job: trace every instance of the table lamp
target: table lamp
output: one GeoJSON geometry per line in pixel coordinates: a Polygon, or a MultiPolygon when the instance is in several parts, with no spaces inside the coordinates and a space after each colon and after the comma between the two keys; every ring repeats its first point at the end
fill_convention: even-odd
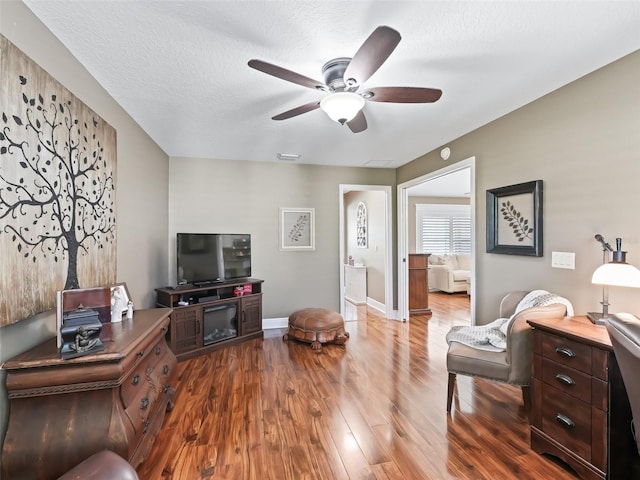
{"type": "MultiPolygon", "coordinates": [[[[640,270],[626,262],[626,252],[621,250],[621,238],[616,238],[616,251],[611,251],[612,258],[611,261],[600,266],[594,271],[592,278],[592,283],[595,284],[603,285],[603,298],[602,302],[603,312],[589,312],[586,316],[595,324],[604,324],[609,315],[608,309],[609,305],[608,298],[608,286],[615,286],[640,288],[640,270]]],[[[596,239],[603,244],[605,253],[610,248],[600,235],[596,235],[596,239]]]]}

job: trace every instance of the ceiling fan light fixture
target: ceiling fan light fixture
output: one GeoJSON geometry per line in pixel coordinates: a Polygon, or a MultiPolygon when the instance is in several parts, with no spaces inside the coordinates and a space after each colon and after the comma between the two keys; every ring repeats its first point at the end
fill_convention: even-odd
{"type": "Polygon", "coordinates": [[[320,101],[320,108],[333,120],[341,124],[344,124],[352,120],[364,106],[365,101],[360,95],[350,92],[337,92],[326,96],[320,101]]]}

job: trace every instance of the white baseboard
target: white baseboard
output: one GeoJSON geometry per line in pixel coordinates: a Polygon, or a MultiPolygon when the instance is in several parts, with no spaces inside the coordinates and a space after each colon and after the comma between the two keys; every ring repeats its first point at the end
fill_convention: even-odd
{"type": "Polygon", "coordinates": [[[282,318],[275,318],[263,319],[262,322],[263,330],[269,329],[286,328],[288,327],[288,317],[284,317],[282,318]]]}
{"type": "Polygon", "coordinates": [[[367,306],[374,309],[378,311],[385,316],[386,312],[386,308],[385,304],[382,303],[375,300],[370,297],[367,297],[367,306]]]}
{"type": "MultiPolygon", "coordinates": [[[[262,320],[263,330],[286,328],[288,327],[288,317],[283,317],[281,318],[270,318],[262,320]]],[[[386,310],[385,305],[368,297],[367,300],[367,306],[379,311],[382,315],[386,315],[386,310]]],[[[392,317],[388,319],[399,321],[400,320],[397,309],[392,312],[392,317]]],[[[345,318],[345,321],[353,320],[357,319],[357,312],[355,318],[345,318]]],[[[347,313],[346,317],[349,317],[348,311],[347,313]]]]}
{"type": "MultiPolygon", "coordinates": [[[[378,311],[383,315],[386,315],[386,305],[373,299],[369,297],[367,300],[368,307],[372,308],[378,311]]],[[[391,316],[387,319],[397,321],[403,321],[399,318],[399,314],[398,310],[392,310],[391,316]]]]}
{"type": "MultiPolygon", "coordinates": [[[[371,298],[372,297],[367,297],[367,307],[378,311],[382,315],[390,320],[399,321],[403,321],[399,316],[398,310],[393,310],[390,317],[386,317],[386,305],[371,298]]],[[[350,321],[357,320],[357,307],[353,303],[349,302],[345,302],[345,321],[350,321]]]]}
{"type": "Polygon", "coordinates": [[[357,309],[358,308],[356,305],[349,301],[345,301],[344,307],[345,309],[343,313],[343,317],[346,322],[351,321],[356,321],[358,320],[357,309]]]}

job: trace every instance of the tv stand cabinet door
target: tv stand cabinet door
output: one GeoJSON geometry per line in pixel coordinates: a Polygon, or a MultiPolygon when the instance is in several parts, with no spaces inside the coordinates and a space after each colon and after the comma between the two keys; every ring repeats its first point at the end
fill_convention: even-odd
{"type": "Polygon", "coordinates": [[[171,315],[170,336],[171,334],[171,348],[176,355],[188,352],[201,348],[203,345],[202,322],[202,306],[192,306],[181,308],[175,308],[171,315]]]}
{"type": "Polygon", "coordinates": [[[244,297],[241,297],[241,307],[242,311],[240,335],[244,336],[253,333],[258,332],[262,330],[262,303],[261,294],[244,297]]]}

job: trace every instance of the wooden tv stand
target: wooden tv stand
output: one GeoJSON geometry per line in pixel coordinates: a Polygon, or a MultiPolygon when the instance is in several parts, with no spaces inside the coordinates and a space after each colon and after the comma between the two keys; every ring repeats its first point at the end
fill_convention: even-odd
{"type": "Polygon", "coordinates": [[[199,286],[189,285],[156,289],[158,307],[172,307],[168,337],[169,346],[179,361],[194,357],[230,345],[245,341],[252,338],[262,338],[262,280],[250,278],[231,281],[219,282],[199,286]],[[208,344],[205,338],[205,319],[207,312],[219,308],[229,307],[235,308],[237,313],[237,335],[227,339],[208,344]],[[244,292],[240,295],[236,294],[236,287],[244,288],[244,292]]]}

